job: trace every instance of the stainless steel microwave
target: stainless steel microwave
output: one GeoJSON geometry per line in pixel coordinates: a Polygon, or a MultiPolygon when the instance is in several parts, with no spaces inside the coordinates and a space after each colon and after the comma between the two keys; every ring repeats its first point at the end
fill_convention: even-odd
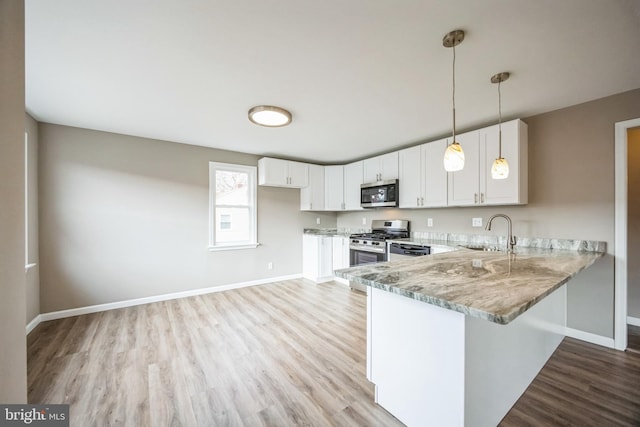
{"type": "Polygon", "coordinates": [[[399,191],[398,180],[380,181],[361,185],[361,207],[365,208],[382,207],[397,207],[399,199],[399,191]]]}

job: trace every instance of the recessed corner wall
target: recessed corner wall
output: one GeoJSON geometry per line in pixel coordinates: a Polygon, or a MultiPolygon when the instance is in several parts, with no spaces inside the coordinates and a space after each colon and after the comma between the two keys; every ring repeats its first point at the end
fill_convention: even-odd
{"type": "Polygon", "coordinates": [[[209,160],[257,166],[258,156],[51,124],[39,123],[40,259],[41,307],[42,313],[258,280],[301,273],[303,228],[315,226],[315,217],[321,217],[322,226],[335,227],[337,215],[300,212],[299,190],[265,187],[258,187],[258,248],[216,252],[208,252],[208,172],[209,160]],[[273,270],[266,268],[271,261],[273,270]]]}

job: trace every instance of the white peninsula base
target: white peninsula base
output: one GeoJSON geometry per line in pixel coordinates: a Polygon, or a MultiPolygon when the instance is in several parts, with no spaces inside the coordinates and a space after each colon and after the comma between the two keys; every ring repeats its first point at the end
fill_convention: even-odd
{"type": "Polygon", "coordinates": [[[367,376],[376,386],[376,402],[409,427],[420,426],[496,426],[526,389],[563,339],[566,322],[566,284],[507,325],[502,325],[368,286],[367,321],[367,376]]]}

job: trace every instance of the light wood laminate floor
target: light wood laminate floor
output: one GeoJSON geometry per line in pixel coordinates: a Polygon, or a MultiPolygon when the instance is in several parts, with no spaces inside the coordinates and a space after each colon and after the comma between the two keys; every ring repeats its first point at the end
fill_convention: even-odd
{"type": "MultiPolygon", "coordinates": [[[[72,426],[116,425],[140,426],[403,426],[374,402],[373,387],[365,377],[366,303],[364,296],[334,282],[317,285],[303,280],[288,281],[46,322],[38,326],[28,337],[29,403],[70,403],[72,426]]],[[[500,426],[593,426],[640,425],[640,355],[614,351],[566,338],[545,367],[502,422],[500,426]]]]}

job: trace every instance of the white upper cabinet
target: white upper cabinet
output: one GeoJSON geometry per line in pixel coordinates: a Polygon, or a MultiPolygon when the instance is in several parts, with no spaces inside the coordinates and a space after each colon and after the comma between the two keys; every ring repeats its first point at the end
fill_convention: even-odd
{"type": "Polygon", "coordinates": [[[498,125],[492,126],[461,135],[457,138],[463,148],[465,155],[465,165],[462,171],[449,173],[448,206],[489,205],[524,204],[528,203],[527,192],[528,185],[527,152],[527,125],[519,119],[502,124],[502,156],[508,161],[510,168],[509,177],[503,180],[495,180],[491,178],[491,167],[493,162],[498,156],[498,125]]]}
{"type": "Polygon", "coordinates": [[[443,158],[449,139],[443,139],[431,142],[422,145],[422,167],[424,176],[423,183],[424,198],[421,202],[421,207],[442,207],[447,206],[448,200],[448,175],[444,167],[443,158]]]}
{"type": "Polygon", "coordinates": [[[447,140],[439,140],[399,151],[399,181],[400,191],[399,208],[439,207],[447,206],[447,175],[443,165],[443,154],[446,148],[447,140]]]}
{"type": "Polygon", "coordinates": [[[399,157],[398,152],[395,152],[363,160],[363,174],[365,183],[369,183],[379,181],[398,179],[398,159],[399,157]]]}
{"type": "Polygon", "coordinates": [[[463,149],[465,157],[465,161],[464,168],[460,171],[448,173],[448,206],[463,206],[479,204],[479,170],[480,164],[479,131],[473,131],[455,136],[458,143],[460,143],[463,149]]]}
{"type": "Polygon", "coordinates": [[[258,160],[258,165],[259,185],[295,188],[302,188],[307,186],[309,182],[309,165],[305,163],[265,157],[258,160]]]}
{"type": "Polygon", "coordinates": [[[344,165],[344,210],[359,210],[363,209],[360,204],[361,200],[361,184],[363,184],[363,161],[359,161],[344,165]]]}
{"type": "Polygon", "coordinates": [[[399,151],[399,208],[416,208],[421,206],[421,199],[424,199],[423,186],[424,178],[422,164],[422,146],[416,146],[399,151]]]}
{"type": "Polygon", "coordinates": [[[325,175],[324,178],[325,210],[336,211],[345,209],[344,196],[344,166],[324,166],[325,175]]]}
{"type": "Polygon", "coordinates": [[[325,200],[325,193],[324,189],[325,183],[325,170],[324,166],[310,164],[308,165],[309,171],[309,185],[300,190],[300,194],[301,210],[314,211],[324,210],[325,200]]]}
{"type": "Polygon", "coordinates": [[[502,124],[502,157],[506,159],[509,165],[509,176],[505,179],[496,180],[491,178],[491,168],[494,160],[498,157],[499,149],[499,130],[497,125],[482,129],[480,133],[481,145],[484,149],[483,157],[484,161],[480,177],[481,183],[481,198],[484,204],[491,205],[516,204],[528,204],[528,125],[520,120],[514,120],[502,124]]]}

